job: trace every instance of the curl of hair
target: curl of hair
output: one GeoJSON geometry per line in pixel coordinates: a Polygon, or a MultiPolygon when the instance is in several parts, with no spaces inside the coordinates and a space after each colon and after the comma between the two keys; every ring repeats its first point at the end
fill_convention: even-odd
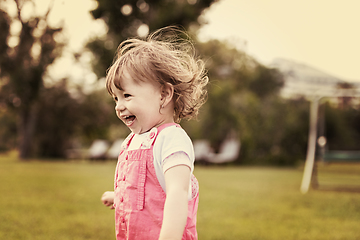
{"type": "Polygon", "coordinates": [[[120,81],[125,69],[134,81],[151,81],[158,82],[163,89],[169,84],[173,85],[174,91],[173,99],[174,103],[174,121],[179,122],[182,118],[189,119],[197,116],[200,108],[206,100],[207,92],[205,88],[208,82],[208,78],[206,75],[203,61],[195,57],[195,49],[187,34],[175,27],[166,27],[155,32],[148,36],[146,40],[136,39],[136,38],[126,40],[119,45],[116,58],[107,73],[106,82],[107,89],[112,96],[111,87],[113,83],[118,89],[122,89],[120,81]],[[184,35],[187,39],[179,37],[184,35]]]}

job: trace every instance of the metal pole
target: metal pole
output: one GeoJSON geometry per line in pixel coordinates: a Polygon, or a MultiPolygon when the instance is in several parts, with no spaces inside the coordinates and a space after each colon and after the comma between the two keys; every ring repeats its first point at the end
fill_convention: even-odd
{"type": "Polygon", "coordinates": [[[300,191],[304,194],[308,192],[310,185],[315,159],[316,140],[317,134],[317,128],[318,114],[319,102],[320,98],[315,97],[317,98],[312,99],[310,107],[310,116],[308,144],[306,160],[304,170],[301,186],[300,191]]]}

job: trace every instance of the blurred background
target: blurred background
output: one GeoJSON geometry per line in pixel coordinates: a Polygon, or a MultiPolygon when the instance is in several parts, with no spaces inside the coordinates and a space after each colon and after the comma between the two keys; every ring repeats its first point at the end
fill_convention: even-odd
{"type": "MultiPolygon", "coordinates": [[[[250,2],[229,0],[218,1],[208,0],[141,1],[41,0],[6,0],[1,2],[1,46],[0,151],[18,150],[20,159],[37,158],[82,158],[91,157],[87,151],[95,140],[101,140],[104,148],[127,136],[128,130],[117,120],[113,110],[114,105],[104,88],[104,78],[119,43],[129,37],[146,37],[149,32],[168,25],[178,25],[187,30],[193,39],[199,55],[205,60],[210,80],[208,101],[201,111],[198,121],[181,122],[193,140],[205,140],[214,153],[218,153],[225,140],[236,139],[241,149],[233,161],[238,164],[294,165],[304,159],[306,153],[309,121],[309,103],[314,96],[321,97],[321,134],[326,137],[326,149],[343,150],[360,150],[360,124],[359,103],[360,71],[356,64],[359,54],[359,35],[355,30],[360,17],[356,13],[357,1],[334,2],[318,1],[314,3],[300,1],[292,3],[285,1],[268,2],[259,0],[250,2]],[[346,95],[341,95],[343,89],[348,90],[346,95]]],[[[99,153],[97,157],[107,157],[99,153]]]]}
{"type": "MultiPolygon", "coordinates": [[[[238,0],[0,0],[0,154],[9,160],[3,160],[3,181],[16,183],[26,173],[33,177],[50,172],[56,174],[34,181],[29,195],[54,176],[67,177],[81,189],[85,184],[76,174],[90,181],[90,176],[97,176],[92,184],[102,191],[105,185],[110,187],[115,161],[90,162],[97,165],[76,165],[69,169],[74,162],[81,163],[88,159],[115,160],[122,141],[130,132],[115,116],[113,101],[105,89],[105,75],[120,42],[130,37],[145,38],[152,31],[170,25],[179,26],[188,32],[194,42],[197,53],[206,63],[210,83],[208,87],[208,100],[201,110],[198,119],[180,122],[194,142],[196,160],[199,164],[198,178],[204,185],[204,202],[209,201],[206,209],[213,208],[212,196],[206,192],[217,188],[215,183],[207,188],[206,184],[220,176],[230,179],[223,185],[238,181],[249,172],[253,174],[233,188],[250,191],[250,199],[260,199],[267,195],[274,204],[285,204],[284,219],[278,219],[281,224],[291,209],[301,206],[302,211],[315,202],[327,201],[329,208],[339,196],[317,195],[310,200],[303,198],[296,202],[301,175],[308,150],[311,106],[316,106],[315,127],[312,131],[315,137],[315,158],[321,162],[334,161],[356,163],[349,167],[331,168],[328,173],[353,174],[350,183],[360,185],[359,173],[360,149],[360,69],[358,65],[360,53],[358,27],[360,2],[355,0],[332,1],[238,0]],[[288,184],[281,190],[292,194],[271,196],[271,186],[262,185],[273,180],[278,184],[288,184]],[[278,168],[269,168],[271,173],[251,166],[289,167],[292,174],[287,175],[278,168]],[[20,163],[26,165],[9,165],[10,161],[20,163]],[[229,175],[226,171],[240,171],[229,175]],[[225,165],[234,170],[222,169],[225,165]],[[31,169],[27,162],[33,163],[31,169]]],[[[340,234],[338,239],[357,239],[356,231],[360,218],[351,214],[359,212],[358,195],[347,195],[338,201],[337,223],[329,222],[329,229],[339,225],[345,218],[349,220],[346,236],[340,234]]],[[[276,239],[288,237],[287,233],[266,235],[271,227],[253,230],[260,235],[243,232],[225,237],[216,233],[205,234],[213,228],[207,217],[218,216],[213,211],[211,215],[199,209],[200,235],[205,239],[236,239],[240,236],[250,239],[276,239]]],[[[330,239],[308,229],[308,238],[298,236],[298,227],[307,223],[307,218],[325,210],[321,204],[317,212],[302,217],[289,239],[330,239]]],[[[77,221],[79,233],[71,232],[59,239],[83,239],[82,228],[91,229],[85,222],[88,215],[77,221]]],[[[69,188],[69,183],[61,186],[86,204],[86,193],[69,188]]],[[[0,219],[0,223],[17,223],[15,212],[0,219]]],[[[269,206],[256,202],[269,217],[280,213],[269,211],[269,206]]],[[[96,203],[88,202],[88,209],[94,209],[102,192],[93,192],[96,203]]],[[[1,206],[10,206],[13,200],[4,198],[1,206]]],[[[9,193],[14,188],[3,185],[2,192],[9,193]]],[[[11,232],[3,226],[0,237],[11,232]]],[[[71,197],[65,194],[59,198],[71,202],[71,197]]],[[[239,228],[225,221],[227,227],[234,226],[227,233],[239,228]]],[[[69,212],[69,205],[55,206],[69,212]]],[[[45,196],[34,195],[34,201],[45,196]]],[[[111,223],[112,217],[105,216],[107,222],[111,223]]],[[[240,215],[249,216],[250,212],[241,212],[240,215]]],[[[102,208],[95,213],[102,215],[102,208]]],[[[43,202],[50,212],[52,208],[43,202]]],[[[19,193],[24,190],[17,185],[19,193]]],[[[233,221],[240,221],[237,215],[233,221]]],[[[51,232],[62,231],[64,227],[51,232]]]]}

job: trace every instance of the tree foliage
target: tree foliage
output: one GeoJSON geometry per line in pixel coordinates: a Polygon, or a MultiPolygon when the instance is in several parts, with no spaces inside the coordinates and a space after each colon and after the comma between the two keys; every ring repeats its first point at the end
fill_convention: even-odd
{"type": "Polygon", "coordinates": [[[42,16],[31,16],[25,19],[23,16],[23,7],[27,4],[32,4],[32,1],[26,1],[14,0],[14,2],[10,1],[6,1],[7,4],[15,3],[18,13],[11,17],[6,10],[6,4],[0,5],[0,61],[1,101],[7,104],[9,108],[16,112],[18,116],[18,132],[20,140],[20,158],[28,158],[31,154],[31,150],[32,140],[34,136],[35,127],[38,116],[38,103],[40,92],[43,87],[43,79],[47,69],[61,53],[63,44],[56,40],[56,36],[62,31],[62,27],[53,27],[49,26],[47,19],[50,10],[42,16]],[[17,34],[11,34],[10,27],[17,24],[21,27],[17,34]]]}
{"type": "Polygon", "coordinates": [[[104,77],[107,69],[111,64],[117,47],[122,41],[128,38],[137,36],[144,37],[148,33],[163,27],[171,25],[180,26],[188,30],[189,28],[196,29],[204,23],[199,16],[200,16],[204,9],[208,8],[213,3],[218,0],[127,0],[121,1],[105,0],[97,0],[98,6],[91,12],[94,18],[104,20],[108,27],[108,31],[105,37],[100,37],[92,40],[86,46],[94,55],[93,69],[99,78],[104,77]]]}
{"type": "Polygon", "coordinates": [[[241,143],[241,152],[237,162],[244,164],[265,164],[292,165],[305,156],[308,127],[308,104],[304,99],[292,100],[282,99],[278,94],[284,82],[283,77],[278,70],[266,67],[259,63],[247,54],[227,43],[214,40],[203,43],[196,43],[200,55],[206,60],[210,83],[208,91],[208,100],[204,107],[199,118],[199,123],[190,123],[184,124],[195,137],[209,139],[215,150],[219,149],[222,142],[229,136],[233,137],[235,132],[241,143]],[[202,129],[196,133],[195,129],[202,129]],[[187,126],[192,124],[197,127],[187,126]]]}
{"type": "Polygon", "coordinates": [[[67,150],[72,148],[77,145],[79,148],[83,144],[89,144],[88,139],[107,138],[109,127],[115,118],[113,107],[104,100],[105,91],[100,92],[96,91],[86,95],[79,91],[80,96],[74,97],[70,95],[67,85],[67,80],[65,79],[57,84],[42,91],[40,96],[41,102],[39,102],[39,118],[35,129],[36,137],[33,142],[34,146],[35,155],[44,158],[65,158],[67,150]]]}
{"type": "Polygon", "coordinates": [[[327,102],[322,106],[325,112],[323,121],[325,130],[324,134],[327,140],[327,150],[343,150],[345,151],[354,150],[360,151],[360,110],[349,106],[347,108],[343,108],[343,102],[340,103],[341,108],[335,107],[327,102]]]}

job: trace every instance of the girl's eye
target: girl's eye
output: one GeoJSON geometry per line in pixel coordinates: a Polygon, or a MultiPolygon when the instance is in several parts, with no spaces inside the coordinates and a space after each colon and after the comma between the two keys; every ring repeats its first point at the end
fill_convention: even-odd
{"type": "Polygon", "coordinates": [[[128,98],[132,96],[129,94],[124,94],[124,98],[128,98]]]}
{"type": "Polygon", "coordinates": [[[118,100],[118,98],[116,97],[114,97],[114,101],[117,102],[118,100]]]}

